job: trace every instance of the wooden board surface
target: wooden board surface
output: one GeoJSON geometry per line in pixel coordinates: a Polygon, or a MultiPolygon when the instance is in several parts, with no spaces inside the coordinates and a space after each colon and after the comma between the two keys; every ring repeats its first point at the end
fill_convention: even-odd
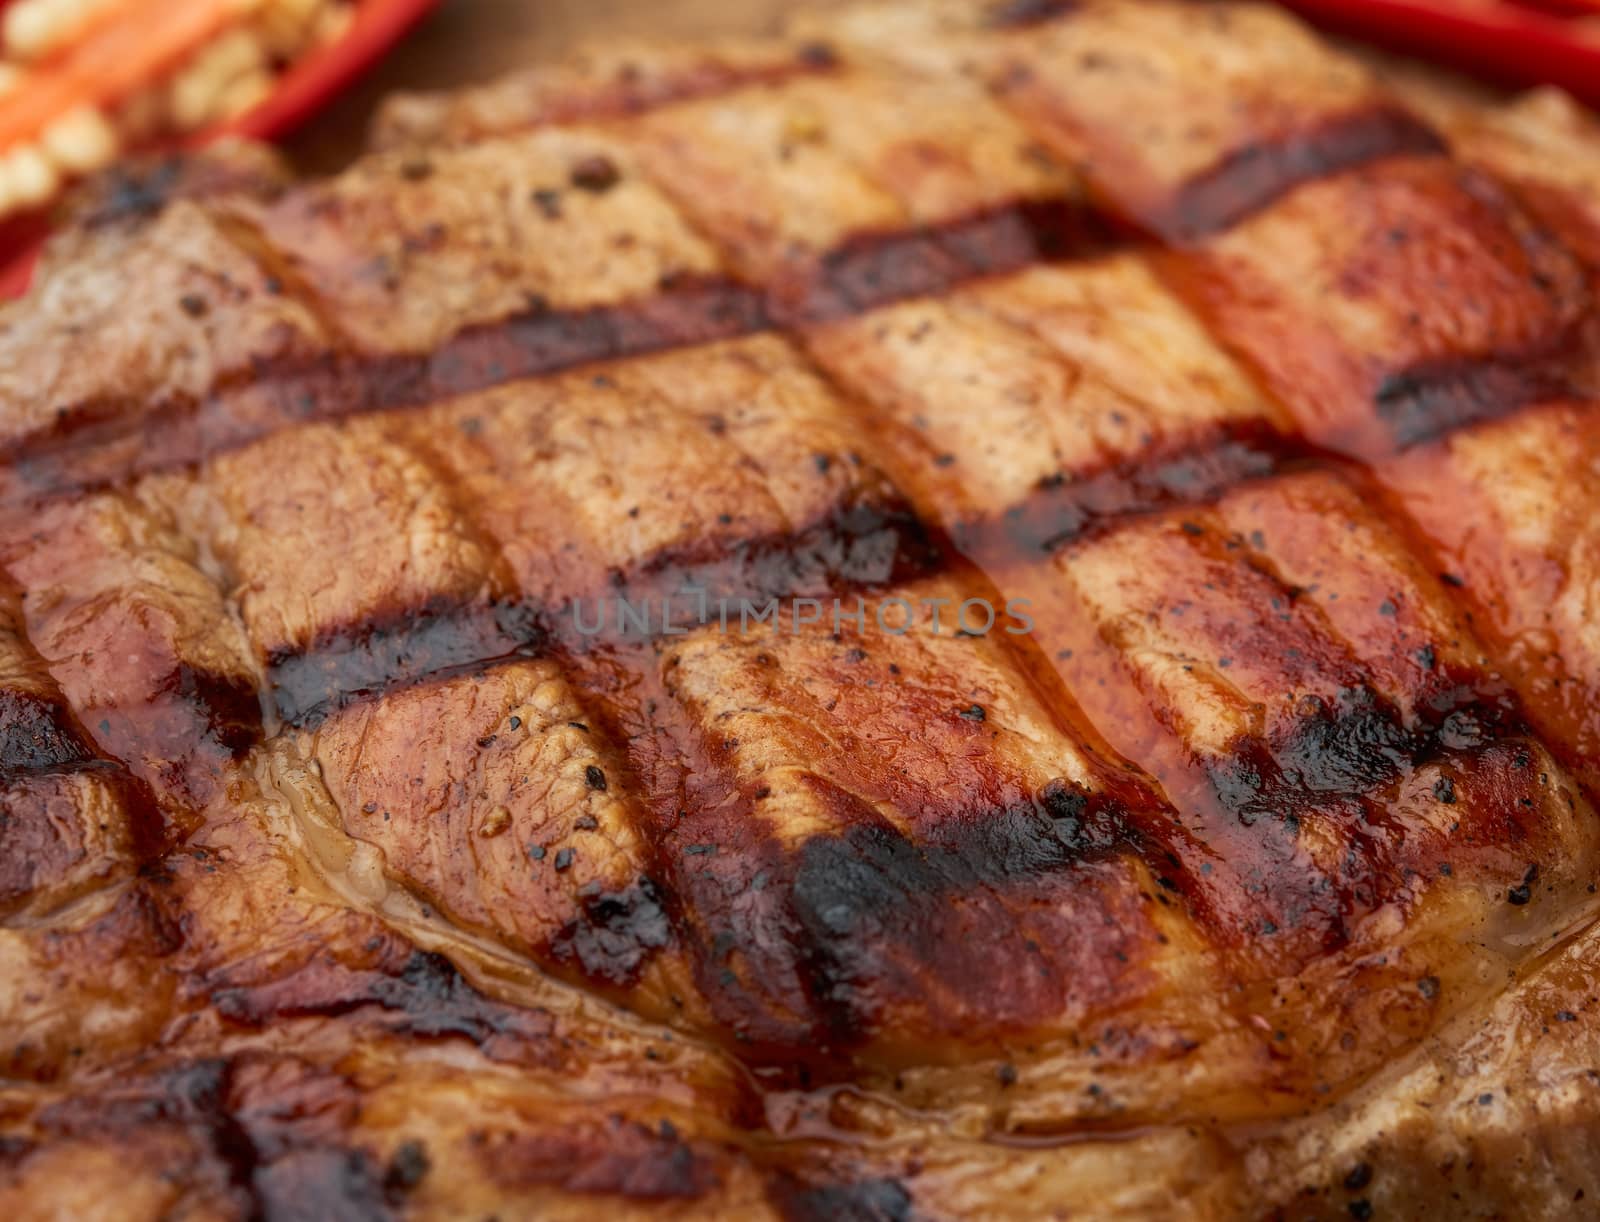
{"type": "Polygon", "coordinates": [[[329,109],[289,145],[293,157],[307,170],[326,170],[341,164],[359,149],[373,106],[385,93],[404,88],[446,88],[491,78],[529,62],[555,57],[579,43],[621,34],[693,37],[715,32],[750,32],[772,27],[782,13],[820,0],[443,0],[440,6],[371,76],[329,109]]]}

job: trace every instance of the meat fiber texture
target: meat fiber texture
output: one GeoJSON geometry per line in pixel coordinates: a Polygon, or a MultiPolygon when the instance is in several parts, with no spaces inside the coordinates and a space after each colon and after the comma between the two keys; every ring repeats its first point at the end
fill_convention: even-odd
{"type": "Polygon", "coordinates": [[[366,156],[332,180],[292,182],[254,149],[127,170],[80,201],[27,298],[0,312],[0,1204],[14,1218],[1567,1218],[1600,1201],[1600,821],[1600,440],[1594,294],[1600,262],[1600,125],[1559,94],[1487,102],[1328,45],[1272,6],[1171,0],[934,0],[813,13],[771,39],[607,47],[469,92],[391,102],[366,156]]]}

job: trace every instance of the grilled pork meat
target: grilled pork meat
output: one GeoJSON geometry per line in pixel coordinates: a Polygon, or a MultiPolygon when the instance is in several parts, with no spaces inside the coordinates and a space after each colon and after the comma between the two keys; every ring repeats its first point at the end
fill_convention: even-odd
{"type": "Polygon", "coordinates": [[[395,102],[369,156],[332,181],[289,183],[253,156],[145,170],[103,189],[54,245],[37,288],[0,318],[0,1201],[13,1215],[138,1218],[1571,1216],[1600,1199],[1600,821],[1600,435],[1593,424],[1600,127],[1560,98],[1494,106],[1349,57],[1269,6],[1172,0],[933,0],[811,15],[780,38],[684,48],[615,48],[462,95],[395,102]]]}

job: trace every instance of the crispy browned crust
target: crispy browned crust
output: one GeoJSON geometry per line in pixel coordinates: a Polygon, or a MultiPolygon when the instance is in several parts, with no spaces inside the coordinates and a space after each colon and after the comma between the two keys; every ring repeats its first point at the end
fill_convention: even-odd
{"type": "Polygon", "coordinates": [[[0,1205],[16,1218],[761,1217],[1563,1217],[1600,1197],[1600,934],[1593,922],[1600,851],[1600,438],[1591,419],[1600,252],[1600,133],[1576,107],[1548,96],[1502,108],[1334,51],[1273,7],[1174,0],[933,0],[830,12],[767,41],[604,51],[467,94],[395,103],[369,156],[332,181],[286,184],[253,159],[144,171],[86,201],[30,297],[0,314],[0,1205]],[[617,623],[616,599],[649,603],[650,622],[617,623]]]}

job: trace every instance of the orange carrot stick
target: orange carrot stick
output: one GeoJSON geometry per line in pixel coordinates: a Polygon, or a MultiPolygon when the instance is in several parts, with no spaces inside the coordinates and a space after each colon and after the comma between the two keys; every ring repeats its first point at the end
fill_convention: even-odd
{"type": "Polygon", "coordinates": [[[128,0],[107,17],[82,41],[27,76],[22,86],[0,97],[0,150],[37,138],[50,123],[80,105],[108,106],[160,77],[223,30],[234,16],[235,6],[227,0],[128,0]]]}

